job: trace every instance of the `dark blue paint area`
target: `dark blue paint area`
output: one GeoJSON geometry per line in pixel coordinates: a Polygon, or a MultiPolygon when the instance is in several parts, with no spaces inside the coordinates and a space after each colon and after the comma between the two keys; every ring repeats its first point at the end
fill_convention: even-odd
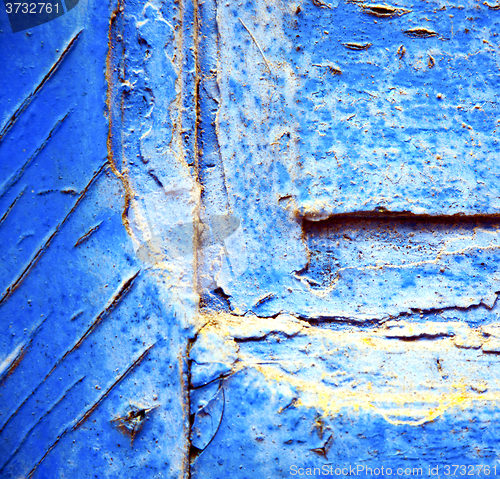
{"type": "MultiPolygon", "coordinates": [[[[167,415],[173,413],[182,418],[181,366],[178,362],[179,346],[174,315],[158,305],[170,304],[158,281],[138,259],[122,220],[126,191],[112,171],[107,149],[108,123],[106,65],[111,7],[105,2],[86,2],[83,8],[73,9],[69,14],[24,33],[8,33],[5,13],[1,14],[0,52],[3,67],[0,112],[0,231],[1,258],[0,287],[0,356],[2,364],[0,391],[0,477],[91,477],[122,476],[125,461],[128,476],[132,456],[141,457],[136,466],[147,478],[152,468],[167,474],[183,467],[175,458],[183,453],[182,432],[177,426],[166,428],[167,415]],[[115,420],[131,406],[152,411],[134,437],[118,427],[115,420]],[[101,454],[95,451],[98,437],[104,437],[101,454]],[[97,417],[102,432],[95,433],[97,417]],[[152,454],[151,444],[161,443],[152,454]],[[110,465],[110,454],[117,465],[110,465]],[[159,403],[166,407],[158,413],[159,403]]],[[[67,2],[70,11],[79,1],[67,2]]]]}
{"type": "MultiPolygon", "coordinates": [[[[107,139],[124,128],[120,120],[111,125],[113,118],[121,118],[122,99],[129,93],[115,73],[120,61],[107,41],[118,44],[124,37],[124,28],[131,28],[140,63],[149,48],[145,39],[137,40],[134,15],[125,26],[117,5],[92,1],[66,1],[68,14],[26,32],[8,33],[6,13],[1,13],[0,52],[3,67],[0,112],[0,321],[2,336],[0,343],[0,477],[136,477],[174,477],[183,474],[187,452],[185,428],[185,338],[180,331],[179,318],[185,311],[175,307],[170,285],[155,264],[141,262],[127,228],[127,184],[118,172],[123,168],[120,146],[107,139]]],[[[238,227],[231,219],[211,225],[211,241],[221,241],[238,227]]],[[[154,185],[172,180],[153,159],[157,155],[151,150],[151,171],[146,175],[154,185]]],[[[158,80],[168,73],[169,83],[162,83],[175,96],[176,73],[170,62],[164,61],[158,80]]],[[[147,109],[156,98],[138,95],[129,106],[147,109]]],[[[178,7],[164,5],[164,14],[171,19],[178,7]]],[[[144,160],[134,153],[133,158],[142,164],[150,160],[145,154],[144,160]]],[[[154,44],[155,33],[143,34],[154,44]]],[[[160,140],[167,145],[173,140],[165,136],[160,140]]],[[[142,12],[143,5],[127,5],[142,12]]]]}
{"type": "MultiPolygon", "coordinates": [[[[2,307],[21,315],[28,299],[39,314],[34,314],[32,326],[37,326],[41,314],[48,315],[51,309],[58,306],[59,300],[55,298],[52,306],[40,307],[51,296],[42,291],[20,294],[20,289],[32,269],[39,266],[41,260],[51,249],[51,245],[61,239],[70,251],[84,231],[94,225],[97,219],[91,216],[82,220],[78,231],[65,238],[66,227],[101,179],[110,174],[106,167],[107,155],[106,140],[108,128],[105,113],[106,84],[102,81],[107,50],[107,6],[96,11],[92,6],[87,13],[96,15],[95,21],[86,25],[84,16],[60,19],[60,28],[52,30],[46,25],[28,34],[17,35],[4,32],[0,34],[1,50],[5,66],[1,108],[0,175],[0,242],[2,246],[2,307]]],[[[48,270],[65,281],[69,281],[66,272],[69,265],[67,260],[52,262],[48,270]]],[[[30,325],[10,315],[1,314],[5,325],[7,320],[22,330],[30,325]]],[[[115,190],[109,197],[118,212],[124,203],[121,195],[115,190]]],[[[4,355],[10,348],[10,337],[1,349],[4,355]]],[[[49,289],[55,284],[48,282],[45,287],[49,289]]]]}

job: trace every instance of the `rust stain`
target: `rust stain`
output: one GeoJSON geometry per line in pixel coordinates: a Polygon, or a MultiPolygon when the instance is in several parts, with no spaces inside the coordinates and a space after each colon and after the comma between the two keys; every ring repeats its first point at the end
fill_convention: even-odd
{"type": "Polygon", "coordinates": [[[372,15],[377,17],[384,18],[390,18],[396,16],[401,16],[412,12],[412,10],[396,7],[390,6],[386,4],[383,5],[379,4],[362,4],[361,7],[364,13],[372,15]]]}
{"type": "Polygon", "coordinates": [[[116,423],[118,429],[125,434],[129,435],[131,439],[131,446],[136,435],[141,429],[149,413],[160,406],[155,406],[147,408],[140,405],[130,404],[129,409],[124,415],[114,418],[112,422],[116,423]]]}
{"type": "MultiPolygon", "coordinates": [[[[333,75],[341,75],[342,73],[341,69],[337,66],[330,62],[325,63],[327,64],[312,64],[312,66],[323,68],[325,68],[333,75]]],[[[287,196],[291,198],[291,195],[287,196]]]]}
{"type": "Polygon", "coordinates": [[[410,37],[415,38],[429,38],[434,37],[438,35],[438,33],[434,31],[424,27],[417,27],[404,31],[405,32],[403,33],[410,37]]]}
{"type": "Polygon", "coordinates": [[[490,9],[495,10],[500,10],[500,4],[491,4],[485,1],[485,2],[482,3],[490,9]]]}
{"type": "MultiPolygon", "coordinates": [[[[121,150],[121,138],[117,141],[115,138],[115,114],[114,99],[117,89],[116,85],[117,81],[116,66],[117,62],[114,54],[115,46],[117,43],[115,36],[115,26],[124,8],[123,0],[118,0],[117,6],[111,15],[109,24],[108,35],[108,52],[106,58],[106,66],[105,77],[108,85],[106,99],[109,128],[108,127],[107,147],[109,164],[112,171],[121,183],[124,189],[124,204],[121,217],[124,226],[131,239],[135,238],[134,234],[129,222],[128,213],[133,195],[133,191],[127,174],[127,170],[120,171],[116,160],[115,149],[121,150]]],[[[124,107],[120,101],[120,110],[124,107]]],[[[123,110],[119,115],[122,116],[123,110]]],[[[116,136],[120,136],[117,132],[116,136]]]]}
{"type": "Polygon", "coordinates": [[[22,361],[27,351],[29,345],[29,341],[28,343],[18,345],[10,355],[6,359],[0,366],[2,370],[0,374],[0,385],[15,371],[22,361]]]}
{"type": "MultiPolygon", "coordinates": [[[[312,0],[312,3],[316,6],[321,8],[325,8],[332,9],[332,7],[328,4],[325,3],[320,0],[312,0]]],[[[298,11],[297,13],[299,13],[298,11]]]]}
{"type": "Polygon", "coordinates": [[[404,45],[402,45],[398,48],[397,52],[397,56],[398,56],[400,60],[402,60],[406,52],[406,47],[405,49],[404,45]]]}
{"type": "Polygon", "coordinates": [[[350,42],[348,43],[343,43],[343,45],[347,48],[351,50],[357,51],[361,51],[369,49],[372,45],[372,43],[362,43],[350,42]]]}
{"type": "Polygon", "coordinates": [[[102,223],[101,221],[100,223],[95,226],[91,228],[83,235],[78,239],[74,246],[74,247],[78,247],[79,246],[89,238],[92,234],[98,230],[102,223]]]}
{"type": "MultiPolygon", "coordinates": [[[[50,316],[49,314],[38,324],[30,334],[30,337],[23,343],[19,344],[5,360],[0,365],[0,385],[14,372],[21,363],[25,355],[31,346],[35,337],[43,325],[50,316]]],[[[1,427],[0,432],[3,430],[4,426],[1,427]]]]}

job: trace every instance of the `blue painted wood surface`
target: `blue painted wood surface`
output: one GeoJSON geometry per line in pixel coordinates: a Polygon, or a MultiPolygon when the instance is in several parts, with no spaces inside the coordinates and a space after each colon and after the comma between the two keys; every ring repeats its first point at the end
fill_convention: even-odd
{"type": "Polygon", "coordinates": [[[497,262],[499,253],[497,101],[500,10],[494,3],[436,1],[377,5],[358,1],[137,2],[112,3],[82,0],[61,17],[23,32],[12,33],[5,10],[0,12],[1,97],[0,110],[0,328],[0,477],[100,477],[237,478],[313,476],[338,477],[382,477],[447,476],[446,465],[474,466],[470,475],[482,478],[498,464],[498,407],[500,400],[497,262]],[[369,474],[366,467],[385,468],[385,473],[369,474]]]}

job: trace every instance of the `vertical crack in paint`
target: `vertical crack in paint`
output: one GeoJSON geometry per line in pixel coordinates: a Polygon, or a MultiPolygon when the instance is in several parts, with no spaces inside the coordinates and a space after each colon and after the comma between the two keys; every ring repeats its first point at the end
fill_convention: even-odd
{"type": "MultiPolygon", "coordinates": [[[[124,8],[123,0],[118,0],[117,5],[110,18],[108,33],[108,52],[106,58],[106,71],[105,75],[108,87],[107,89],[106,100],[108,119],[108,131],[107,144],[108,158],[111,170],[122,184],[124,189],[124,204],[121,217],[124,226],[131,239],[134,240],[135,236],[130,225],[128,213],[133,195],[133,191],[125,168],[122,172],[117,163],[117,157],[116,152],[122,150],[121,131],[120,125],[116,125],[118,114],[115,115],[114,97],[118,94],[117,84],[119,80],[118,76],[115,72],[119,70],[118,66],[123,60],[123,46],[119,55],[114,54],[115,47],[119,43],[116,38],[116,27],[124,8]],[[119,142],[115,137],[119,137],[119,142]]],[[[123,105],[121,99],[120,104],[120,119],[123,114],[123,105]]]]}
{"type": "MultiPolygon", "coordinates": [[[[201,190],[194,211],[195,224],[199,225],[201,221],[202,207],[203,186],[200,180],[200,144],[199,140],[200,130],[199,125],[201,121],[200,86],[200,68],[199,48],[200,44],[199,33],[200,22],[199,15],[199,4],[198,0],[192,0],[194,12],[192,36],[195,73],[194,86],[194,109],[195,113],[194,134],[194,154],[195,176],[196,183],[200,186],[201,190]]],[[[191,456],[192,442],[191,435],[192,431],[191,402],[190,392],[191,382],[191,363],[189,355],[194,339],[192,339],[187,342],[185,353],[185,361],[187,374],[186,381],[184,385],[184,396],[185,420],[187,445],[184,460],[186,475],[188,479],[191,479],[191,456]]],[[[193,286],[196,293],[198,294],[200,287],[199,269],[202,252],[199,247],[201,239],[201,230],[197,225],[193,230],[193,286]]],[[[196,307],[199,309],[199,300],[196,307]]],[[[182,31],[185,33],[184,25],[182,31]]],[[[184,49],[189,52],[191,49],[184,49]]]]}

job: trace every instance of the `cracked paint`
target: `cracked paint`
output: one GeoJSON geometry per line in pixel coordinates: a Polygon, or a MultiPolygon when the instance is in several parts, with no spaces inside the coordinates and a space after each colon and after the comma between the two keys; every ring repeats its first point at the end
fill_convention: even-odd
{"type": "MultiPolygon", "coordinates": [[[[437,431],[478,408],[487,412],[497,408],[500,397],[497,369],[498,357],[488,345],[498,336],[497,325],[472,329],[462,322],[443,322],[391,321],[369,330],[360,330],[354,327],[344,331],[333,330],[290,317],[278,316],[275,323],[255,316],[237,317],[225,313],[204,317],[207,322],[198,335],[194,347],[211,353],[212,361],[226,364],[227,368],[217,374],[200,390],[218,385],[226,391],[226,403],[233,397],[232,416],[226,405],[227,420],[223,418],[214,443],[246,444],[241,450],[243,456],[264,453],[252,432],[263,425],[247,416],[244,411],[260,409],[266,403],[266,414],[281,419],[281,427],[267,429],[262,436],[265,443],[271,441],[279,447],[269,452],[270,457],[262,462],[245,459],[246,469],[254,467],[266,474],[286,474],[286,467],[300,456],[307,459],[307,451],[313,451],[323,457],[315,464],[324,464],[335,459],[341,464],[347,461],[342,457],[352,445],[348,440],[340,438],[334,430],[344,417],[354,418],[369,417],[379,434],[404,427],[428,428],[429,442],[437,435],[430,425],[436,423],[437,431]],[[306,430],[319,421],[324,422],[333,435],[332,445],[328,437],[314,449],[315,442],[305,432],[299,434],[294,421],[300,422],[306,430]],[[221,352],[220,342],[237,342],[236,359],[221,352]],[[233,430],[236,411],[239,415],[237,432],[233,430]],[[271,395],[272,399],[257,399],[256,394],[271,395]],[[288,450],[286,444],[296,444],[288,450]],[[245,390],[238,389],[246,383],[245,390]]],[[[346,426],[346,434],[351,433],[356,445],[358,462],[373,441],[364,421],[346,426]]],[[[217,471],[216,457],[225,458],[217,445],[212,456],[207,448],[208,458],[198,459],[194,466],[196,473],[216,477],[217,471]]],[[[408,464],[402,458],[389,452],[393,446],[390,442],[385,445],[386,454],[375,456],[389,465],[408,464]]],[[[441,460],[427,449],[429,443],[419,443],[419,450],[426,453],[428,463],[441,460]]],[[[192,363],[194,377],[205,366],[209,355],[205,354],[205,364],[192,363]]],[[[201,385],[193,384],[197,392],[201,385]]]]}
{"type": "Polygon", "coordinates": [[[291,467],[382,463],[393,467],[454,461],[460,464],[494,463],[498,458],[500,328],[498,322],[499,205],[497,148],[498,6],[469,0],[461,5],[435,0],[410,5],[316,0],[300,2],[132,1],[104,4],[89,0],[68,14],[21,37],[0,36],[0,41],[20,50],[6,54],[6,99],[0,112],[0,243],[8,259],[1,263],[0,313],[3,330],[0,354],[1,419],[1,477],[201,477],[289,477],[291,467]],[[41,64],[32,70],[23,69],[22,60],[36,55],[41,64]]]}

